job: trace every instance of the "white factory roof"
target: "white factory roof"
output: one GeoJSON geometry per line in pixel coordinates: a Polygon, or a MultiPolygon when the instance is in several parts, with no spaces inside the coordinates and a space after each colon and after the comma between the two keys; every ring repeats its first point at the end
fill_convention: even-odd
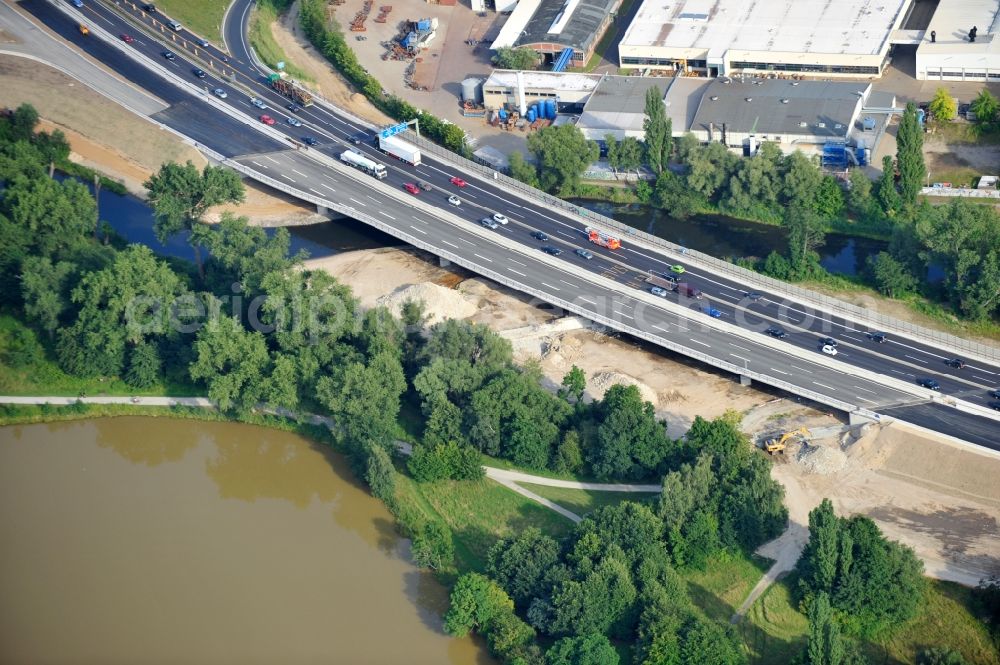
{"type": "MultiPolygon", "coordinates": [[[[524,71],[523,76],[525,88],[533,90],[542,90],[584,92],[594,90],[601,79],[601,75],[570,73],[561,73],[537,71],[524,71]]],[[[484,83],[484,88],[499,87],[512,89],[517,87],[517,72],[513,70],[494,70],[484,83]]]]}
{"type": "Polygon", "coordinates": [[[874,55],[884,52],[891,31],[902,20],[900,15],[910,0],[644,0],[621,43],[622,47],[657,47],[706,50],[710,57],[721,57],[727,50],[874,55]]]}
{"type": "MultiPolygon", "coordinates": [[[[919,51],[921,55],[966,55],[991,53],[997,55],[1000,51],[1000,0],[941,0],[924,35],[919,51]],[[977,36],[975,44],[968,41],[968,33],[973,26],[977,27],[977,36]],[[930,43],[930,34],[932,30],[936,32],[936,43],[930,43]]],[[[997,67],[1000,63],[993,63],[993,68],[997,67]]]]}
{"type": "Polygon", "coordinates": [[[519,0],[517,5],[504,24],[495,40],[490,47],[491,51],[504,47],[510,47],[515,45],[540,5],[542,0],[519,0]]]}

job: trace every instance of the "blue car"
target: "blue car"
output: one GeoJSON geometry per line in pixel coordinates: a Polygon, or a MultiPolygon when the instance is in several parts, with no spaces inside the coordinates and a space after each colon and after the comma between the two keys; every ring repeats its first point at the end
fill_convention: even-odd
{"type": "Polygon", "coordinates": [[[715,308],[710,306],[702,307],[702,311],[707,314],[713,318],[719,318],[722,316],[722,312],[715,308]]]}

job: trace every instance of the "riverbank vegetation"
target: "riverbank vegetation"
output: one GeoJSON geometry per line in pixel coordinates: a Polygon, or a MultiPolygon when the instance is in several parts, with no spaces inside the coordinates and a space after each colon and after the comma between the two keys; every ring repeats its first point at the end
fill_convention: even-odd
{"type": "MultiPolygon", "coordinates": [[[[727,617],[763,567],[748,554],[783,530],[788,519],[781,486],[771,479],[768,458],[753,448],[731,417],[696,421],[683,440],[672,440],[634,387],[613,386],[599,402],[583,403],[584,374],[574,367],[555,394],[543,388],[537,367],[514,365],[509,342],[482,326],[448,320],[427,329],[420,303],[406,303],[399,319],[380,307],[362,312],[349,289],[327,274],[304,269],[301,256],[289,256],[288,233],[266,234],[229,215],[213,226],[202,223],[205,201],[242,199],[241,183],[215,167],[166,165],[147,183],[160,237],[183,235],[204,254],[198,265],[164,261],[140,245],[126,246],[102,229],[94,200],[79,182],[53,180],[46,168],[45,141],[32,132],[18,136],[2,128],[0,222],[0,279],[5,316],[0,333],[4,377],[16,384],[13,363],[52,367],[52,375],[31,375],[32,390],[62,389],[161,391],[180,385],[212,398],[219,410],[91,405],[2,407],[0,423],[129,414],[230,419],[297,431],[347,454],[356,473],[395,515],[401,532],[412,540],[412,559],[454,586],[446,624],[450,633],[481,632],[496,656],[514,663],[610,662],[743,663],[751,655],[727,617]],[[585,474],[608,480],[651,479],[664,489],[640,502],[626,499],[595,508],[577,525],[481,477],[483,452],[529,468],[585,474]],[[404,397],[417,405],[408,429],[414,455],[400,457],[396,441],[404,397]],[[261,403],[280,413],[318,413],[330,420],[330,428],[262,413],[261,403]]],[[[887,610],[872,615],[881,635],[897,635],[898,623],[922,610],[911,594],[916,572],[904,549],[886,542],[869,523],[824,516],[825,531],[817,533],[795,602],[809,605],[820,592],[830,597],[829,611],[811,611],[815,635],[869,636],[842,615],[874,592],[849,571],[869,571],[865,579],[906,581],[887,610]]]]}

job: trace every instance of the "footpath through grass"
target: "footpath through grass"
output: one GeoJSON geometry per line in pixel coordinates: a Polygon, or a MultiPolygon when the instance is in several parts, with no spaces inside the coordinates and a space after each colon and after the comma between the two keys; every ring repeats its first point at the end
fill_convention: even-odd
{"type": "Polygon", "coordinates": [[[223,42],[221,35],[222,23],[226,8],[230,5],[230,0],[157,0],[155,4],[160,11],[171,18],[179,21],[192,31],[221,46],[223,42]]]}
{"type": "Polygon", "coordinates": [[[521,487],[552,501],[569,510],[583,516],[601,507],[615,505],[627,500],[641,502],[658,495],[653,493],[636,493],[597,491],[555,487],[530,483],[518,482],[521,487]]]}

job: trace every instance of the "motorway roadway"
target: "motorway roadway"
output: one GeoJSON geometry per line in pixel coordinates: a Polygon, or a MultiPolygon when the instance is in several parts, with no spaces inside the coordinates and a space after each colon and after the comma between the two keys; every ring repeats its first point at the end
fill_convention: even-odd
{"type": "MultiPolygon", "coordinates": [[[[818,338],[833,335],[840,343],[837,360],[912,383],[923,377],[937,378],[945,394],[985,405],[987,390],[1000,386],[1000,367],[976,361],[959,370],[946,366],[948,354],[931,345],[900,338],[877,345],[866,338],[867,327],[819,313],[771,293],[761,293],[759,299],[749,300],[747,288],[725,277],[689,265],[684,277],[704,292],[705,300],[684,303],[695,308],[710,305],[721,312],[722,319],[758,333],[777,323],[790,333],[773,348],[771,344],[751,344],[707,328],[684,340],[693,349],[757,370],[786,375],[775,378],[801,383],[803,387],[886,413],[895,406],[904,410],[906,420],[996,448],[998,422],[929,404],[924,400],[798,358],[794,366],[780,348],[784,343],[818,355],[818,338]]],[[[477,253],[513,273],[511,279],[533,280],[551,287],[553,269],[587,270],[641,290],[648,270],[666,271],[683,257],[667,257],[661,250],[637,246],[628,239],[617,253],[587,243],[579,220],[508,191],[491,182],[460,173],[456,166],[424,154],[424,164],[415,168],[389,159],[369,144],[356,147],[389,167],[387,182],[396,187],[419,178],[434,188],[419,195],[420,200],[472,221],[495,211],[503,212],[512,222],[494,231],[531,248],[549,244],[565,250],[557,259],[540,253],[530,258],[531,270],[516,266],[526,260],[483,240],[482,233],[474,232],[477,253]],[[449,183],[451,175],[461,175],[470,185],[460,190],[449,183]],[[572,253],[577,247],[585,247],[595,254],[589,261],[572,253]],[[458,209],[447,204],[446,197],[455,192],[464,202],[458,209]],[[528,234],[532,231],[546,232],[550,239],[542,244],[528,234]]],[[[355,203],[357,210],[399,219],[401,231],[432,229],[409,224],[414,211],[403,201],[374,196],[364,180],[351,180],[318,167],[312,159],[219,113],[196,95],[188,94],[97,39],[82,37],[71,20],[42,0],[28,0],[22,4],[60,34],[172,106],[155,118],[227,156],[242,156],[240,161],[302,189],[331,188],[355,203]]],[[[350,145],[347,139],[365,128],[317,104],[297,114],[304,124],[300,129],[287,124],[284,106],[290,101],[269,89],[252,61],[243,37],[251,0],[239,0],[230,8],[225,33],[229,55],[213,47],[195,48],[196,36],[181,33],[189,42],[169,47],[178,57],[171,62],[162,57],[163,46],[128,21],[140,20],[151,26],[155,19],[123,3],[121,11],[131,11],[129,20],[95,0],[88,0],[84,11],[110,33],[133,35],[131,47],[208,89],[223,88],[228,94],[223,102],[254,118],[263,112],[250,105],[247,91],[266,101],[277,125],[290,139],[315,138],[321,143],[315,148],[333,157],[350,145]],[[210,74],[200,81],[190,73],[197,66],[210,74]],[[209,62],[227,75],[218,77],[209,62]]],[[[643,318],[644,322],[678,332],[676,316],[663,311],[667,319],[643,318]]],[[[645,301],[628,296],[618,297],[627,288],[598,299],[603,303],[645,301]]],[[[454,228],[447,226],[439,240],[442,249],[457,242],[454,228]]],[[[563,291],[552,295],[569,300],[582,295],[563,291]]],[[[604,315],[623,310],[607,304],[604,315]]],[[[686,326],[698,328],[696,319],[686,326]]]]}

